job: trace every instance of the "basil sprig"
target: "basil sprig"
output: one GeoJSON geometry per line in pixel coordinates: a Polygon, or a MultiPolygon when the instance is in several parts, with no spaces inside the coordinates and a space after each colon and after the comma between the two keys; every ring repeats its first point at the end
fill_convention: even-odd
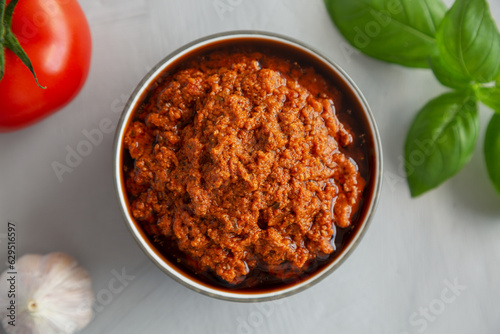
{"type": "Polygon", "coordinates": [[[345,38],[355,47],[364,53],[377,59],[410,67],[429,67],[441,84],[456,90],[437,97],[424,106],[417,115],[407,135],[405,147],[405,163],[408,182],[412,196],[416,197],[438,186],[461,170],[469,161],[473,154],[479,131],[478,100],[497,112],[491,120],[486,135],[484,149],[486,163],[491,180],[500,195],[500,36],[486,0],[457,0],[448,11],[441,0],[324,0],[333,21],[345,38]]]}

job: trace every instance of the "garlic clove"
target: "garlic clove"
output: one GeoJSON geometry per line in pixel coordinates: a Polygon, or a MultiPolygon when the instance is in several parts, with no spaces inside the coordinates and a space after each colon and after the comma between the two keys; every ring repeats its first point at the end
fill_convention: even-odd
{"type": "MultiPolygon", "coordinates": [[[[2,323],[8,334],[71,334],[84,328],[90,321],[93,315],[92,308],[94,297],[88,272],[77,264],[75,259],[68,255],[61,253],[52,253],[44,256],[38,255],[25,255],[19,259],[16,266],[17,271],[16,284],[16,327],[9,325],[8,312],[7,308],[10,304],[10,298],[5,301],[3,297],[0,301],[0,316],[2,323]]],[[[6,295],[9,288],[7,280],[9,276],[6,270],[0,277],[0,294],[6,295]]]]}

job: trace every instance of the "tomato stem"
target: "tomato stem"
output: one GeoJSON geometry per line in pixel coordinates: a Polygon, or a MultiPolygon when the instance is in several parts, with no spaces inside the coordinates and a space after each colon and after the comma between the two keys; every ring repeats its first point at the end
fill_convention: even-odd
{"type": "Polygon", "coordinates": [[[5,66],[5,57],[3,45],[4,43],[4,20],[5,6],[6,0],[0,0],[0,80],[3,78],[5,66]]]}
{"type": "Polygon", "coordinates": [[[17,5],[18,0],[12,0],[7,6],[5,9],[4,16],[4,24],[10,31],[10,29],[12,22],[12,18],[15,6],[17,5]]]}
{"type": "Polygon", "coordinates": [[[13,52],[23,63],[30,71],[34,77],[36,83],[40,88],[45,89],[46,87],[40,85],[31,62],[28,56],[11,30],[12,19],[15,7],[19,0],[12,0],[6,7],[6,0],[0,0],[0,80],[2,79],[5,72],[5,48],[6,48],[13,52]]]}
{"type": "Polygon", "coordinates": [[[5,8],[6,0],[0,0],[0,42],[3,38],[4,22],[5,8]]]}

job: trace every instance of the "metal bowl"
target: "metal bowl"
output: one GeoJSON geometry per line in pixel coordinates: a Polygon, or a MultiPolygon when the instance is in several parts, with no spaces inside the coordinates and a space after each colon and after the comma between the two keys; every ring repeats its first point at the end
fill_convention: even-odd
{"type": "Polygon", "coordinates": [[[245,31],[237,31],[213,35],[197,40],[184,46],[170,54],[156,65],[143,79],[132,94],[125,107],[116,131],[114,147],[114,179],[116,192],[125,222],[136,241],[148,257],[163,271],[178,282],[191,289],[209,296],[230,301],[248,302],[273,300],[294,294],[304,290],[323,279],[340,266],[353,251],[365,233],[370,222],[373,217],[380,193],[382,176],[382,153],[379,135],[372,113],[365,99],[351,78],[336,64],[308,46],[290,38],[265,32],[245,31]],[[372,177],[365,192],[370,194],[365,201],[363,218],[358,222],[358,227],[350,242],[332,262],[320,269],[308,278],[293,285],[282,288],[267,291],[247,292],[216,287],[205,283],[187,274],[164,257],[150,241],[144,231],[135,221],[129,212],[127,196],[124,189],[122,159],[123,144],[122,140],[126,129],[133,116],[134,110],[146,93],[152,82],[165,71],[174,67],[186,57],[222,46],[229,46],[235,43],[247,43],[261,42],[279,44],[281,48],[288,49],[320,65],[323,69],[327,69],[329,73],[318,72],[327,79],[334,74],[336,80],[341,80],[352,92],[363,110],[369,129],[367,141],[371,143],[373,160],[371,173],[372,177]]]}

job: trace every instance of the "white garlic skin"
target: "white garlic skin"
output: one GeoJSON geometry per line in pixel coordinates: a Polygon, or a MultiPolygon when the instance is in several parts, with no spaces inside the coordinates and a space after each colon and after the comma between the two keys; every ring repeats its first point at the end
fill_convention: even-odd
{"type": "Polygon", "coordinates": [[[77,261],[70,256],[62,253],[51,253],[46,255],[25,255],[18,259],[15,268],[17,273],[16,278],[15,304],[16,308],[15,326],[10,325],[9,310],[6,309],[11,305],[7,294],[10,288],[10,283],[6,280],[13,275],[6,273],[11,270],[4,271],[0,277],[0,317],[3,326],[8,334],[72,334],[84,328],[90,321],[93,315],[92,307],[94,298],[90,277],[87,271],[78,265],[77,261]]]}

